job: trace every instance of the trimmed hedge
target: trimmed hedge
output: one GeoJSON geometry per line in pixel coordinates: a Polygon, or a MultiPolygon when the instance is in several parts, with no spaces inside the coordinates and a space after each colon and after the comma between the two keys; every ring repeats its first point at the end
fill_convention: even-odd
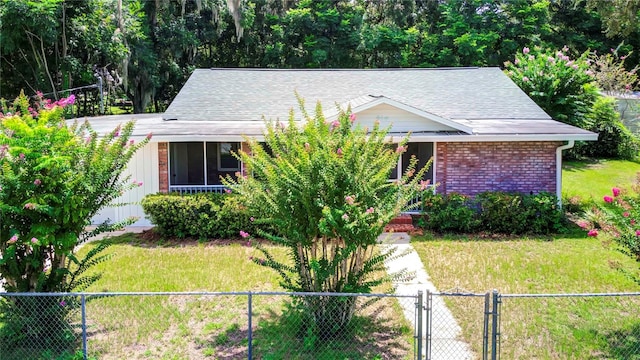
{"type": "Polygon", "coordinates": [[[155,230],[162,235],[168,237],[195,237],[201,239],[237,238],[241,230],[255,235],[256,225],[250,220],[251,216],[246,209],[240,202],[238,197],[232,194],[201,193],[190,195],[168,194],[158,194],[148,195],[142,200],[141,204],[148,219],[156,226],[155,230]]]}
{"type": "Polygon", "coordinates": [[[425,196],[422,225],[428,229],[440,232],[467,233],[482,231],[499,234],[535,234],[539,235],[556,233],[565,229],[566,219],[564,214],[558,206],[557,197],[553,194],[545,192],[531,195],[516,193],[494,192],[484,192],[473,198],[455,193],[445,195],[439,194],[430,194],[425,196]]]}

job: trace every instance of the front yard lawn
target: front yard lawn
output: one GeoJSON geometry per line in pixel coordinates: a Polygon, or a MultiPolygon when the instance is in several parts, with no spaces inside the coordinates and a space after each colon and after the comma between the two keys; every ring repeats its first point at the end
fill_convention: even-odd
{"type": "MultiPolygon", "coordinates": [[[[248,338],[248,294],[234,295],[142,295],[107,297],[89,301],[87,311],[89,334],[89,354],[100,359],[134,358],[139,359],[228,359],[247,358],[248,338]]],[[[279,277],[271,270],[255,264],[249,258],[261,254],[241,241],[199,243],[195,241],[179,241],[157,245],[144,241],[137,234],[127,234],[111,239],[114,244],[106,252],[115,254],[113,258],[96,266],[95,270],[103,273],[103,277],[86,292],[278,292],[283,290],[278,284],[279,277]]],[[[405,359],[413,358],[413,328],[404,318],[397,301],[415,301],[411,299],[382,298],[363,308],[343,337],[322,341],[312,336],[297,333],[303,319],[292,310],[290,296],[273,294],[261,295],[253,294],[252,299],[252,316],[253,356],[257,359],[339,359],[382,358],[405,359]]],[[[274,247],[271,253],[281,259],[286,259],[285,249],[274,247]]],[[[85,252],[96,244],[88,243],[80,252],[85,252]]]]}
{"type": "MultiPolygon", "coordinates": [[[[533,238],[491,241],[460,236],[447,238],[423,236],[412,241],[438,291],[463,291],[482,293],[496,289],[502,294],[513,293],[517,294],[631,292],[640,291],[640,287],[610,265],[615,263],[633,271],[638,264],[596,238],[558,238],[553,240],[533,238]]],[[[640,350],[640,323],[638,312],[640,296],[605,298],[503,298],[500,311],[501,357],[507,359],[588,359],[593,358],[636,359],[640,350]]],[[[463,330],[463,335],[477,353],[481,353],[483,308],[474,303],[472,298],[444,298],[463,330]]]]}

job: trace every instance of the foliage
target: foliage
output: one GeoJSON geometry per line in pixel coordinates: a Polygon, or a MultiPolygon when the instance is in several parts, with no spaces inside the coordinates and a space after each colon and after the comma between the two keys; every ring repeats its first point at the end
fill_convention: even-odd
{"type": "MultiPolygon", "coordinates": [[[[396,255],[390,251],[379,251],[376,246],[378,237],[388,222],[406,208],[409,202],[426,183],[422,180],[427,168],[415,169],[418,159],[412,158],[406,172],[398,182],[388,182],[389,177],[406,147],[407,137],[396,146],[385,140],[387,132],[376,124],[373,129],[366,129],[354,124],[355,116],[341,110],[335,121],[325,120],[319,103],[312,118],[299,100],[304,124],[298,125],[292,112],[287,124],[269,120],[265,134],[266,147],[254,139],[246,139],[250,152],[241,151],[238,155],[253,176],[225,179],[225,183],[241,195],[244,203],[259,223],[271,226],[275,231],[258,233],[289,249],[292,265],[279,262],[264,247],[258,246],[265,258],[255,258],[254,262],[273,269],[281,275],[283,287],[291,291],[308,292],[346,292],[353,293],[370,292],[373,287],[388,280],[390,276],[384,276],[384,260],[396,255]]],[[[319,296],[303,300],[314,322],[313,328],[323,332],[317,336],[332,336],[340,332],[349,322],[355,309],[355,298],[319,296]]]]}
{"type": "Polygon", "coordinates": [[[611,0],[603,3],[597,0],[586,0],[587,8],[596,10],[602,16],[604,28],[608,36],[612,36],[619,35],[628,36],[637,31],[640,17],[640,4],[635,1],[619,0],[611,0]]]}
{"type": "Polygon", "coordinates": [[[597,142],[581,142],[576,144],[575,153],[584,156],[595,158],[610,158],[630,160],[637,159],[640,154],[640,141],[631,131],[627,129],[620,119],[620,115],[616,110],[616,100],[611,97],[599,97],[595,102],[592,109],[586,116],[586,129],[595,132],[599,134],[597,142]]]}
{"type": "Polygon", "coordinates": [[[424,227],[442,233],[450,232],[457,233],[470,233],[480,231],[498,234],[532,234],[543,235],[557,233],[565,228],[565,219],[563,214],[557,206],[557,199],[554,194],[542,193],[528,195],[515,193],[493,192],[484,192],[472,198],[459,194],[432,194],[425,197],[423,214],[424,227]]]}
{"type": "Polygon", "coordinates": [[[240,231],[247,231],[254,232],[255,226],[246,208],[240,203],[240,199],[235,194],[203,194],[186,195],[182,196],[178,194],[157,194],[145,196],[141,203],[144,211],[154,225],[157,232],[166,237],[196,237],[200,239],[218,239],[239,237],[240,231]]]}
{"type": "Polygon", "coordinates": [[[564,47],[561,51],[545,50],[538,47],[531,49],[525,47],[521,52],[517,53],[513,62],[505,62],[505,70],[509,77],[533,100],[554,119],[572,125],[584,128],[586,124],[585,116],[589,113],[592,105],[598,97],[598,90],[594,81],[593,73],[589,66],[588,53],[584,53],[575,60],[564,54],[569,50],[564,47]]]}
{"type": "Polygon", "coordinates": [[[442,233],[450,232],[467,233],[475,231],[479,226],[478,213],[473,204],[473,199],[461,194],[456,193],[452,193],[444,195],[437,193],[427,192],[423,196],[424,219],[426,228],[442,233]]]}
{"type": "MultiPolygon", "coordinates": [[[[635,182],[630,189],[612,188],[612,194],[603,196],[603,202],[598,204],[591,212],[586,215],[586,221],[581,222],[580,226],[588,230],[588,235],[596,237],[599,236],[599,230],[604,232],[613,238],[618,245],[620,251],[640,264],[640,222],[640,172],[635,182]]],[[[624,273],[640,285],[640,272],[637,270],[629,270],[623,267],[618,264],[618,268],[624,273]]]]}
{"type": "Polygon", "coordinates": [[[639,67],[637,64],[632,70],[627,70],[625,66],[625,61],[630,54],[619,56],[618,52],[622,44],[615,49],[611,49],[611,52],[599,55],[595,51],[590,57],[592,61],[591,65],[599,88],[606,94],[612,96],[625,94],[631,92],[638,83],[638,78],[637,71],[639,67]]]}
{"type": "MultiPolygon", "coordinates": [[[[162,111],[180,89],[194,68],[227,67],[298,68],[434,67],[439,66],[499,66],[521,47],[534,45],[557,48],[567,45],[580,52],[596,50],[600,52],[613,48],[623,40],[620,36],[606,37],[601,30],[612,21],[628,23],[635,7],[628,4],[620,7],[594,7],[592,1],[556,0],[518,0],[368,1],[252,0],[234,1],[168,0],[156,1],[134,0],[88,0],[72,4],[59,0],[0,0],[0,20],[3,30],[0,45],[4,50],[0,62],[0,88],[5,96],[16,96],[22,87],[34,94],[38,88],[59,98],[61,90],[95,84],[100,76],[110,99],[127,97],[132,101],[135,112],[162,111]]],[[[624,27],[631,33],[625,38],[624,53],[636,50],[640,45],[637,27],[624,27]]],[[[100,98],[94,89],[84,89],[82,94],[89,103],[100,98]]],[[[95,104],[77,112],[81,114],[94,113],[99,106],[95,104]]],[[[634,52],[628,63],[638,63],[638,53],[634,52]]]]}
{"type": "Polygon", "coordinates": [[[6,107],[0,125],[0,211],[3,220],[0,224],[0,275],[5,281],[6,290],[12,292],[36,292],[68,291],[74,277],[72,263],[81,264],[73,255],[76,246],[94,234],[119,228],[134,221],[130,219],[118,224],[105,223],[88,233],[84,230],[96,212],[109,205],[125,191],[140,184],[130,182],[121,175],[129,160],[137,150],[148,142],[148,138],[138,143],[129,140],[135,123],[129,122],[101,138],[87,123],[68,125],[62,116],[63,107],[74,99],[63,99],[54,103],[43,100],[33,109],[25,96],[20,96],[11,107],[6,107]]]}

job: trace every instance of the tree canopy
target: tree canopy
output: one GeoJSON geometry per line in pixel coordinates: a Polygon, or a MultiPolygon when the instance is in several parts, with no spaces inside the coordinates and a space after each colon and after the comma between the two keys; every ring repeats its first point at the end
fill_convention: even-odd
{"type": "Polygon", "coordinates": [[[0,0],[0,98],[14,98],[23,89],[33,95],[39,90],[56,99],[74,93],[85,106],[77,109],[77,115],[92,114],[100,111],[97,105],[102,94],[107,94],[106,103],[128,98],[135,112],[163,111],[195,68],[220,67],[309,68],[444,67],[455,66],[501,66],[523,47],[561,48],[567,46],[580,54],[587,50],[605,52],[622,44],[621,53],[632,53],[626,64],[631,68],[638,64],[640,42],[637,6],[632,2],[615,0],[602,7],[596,1],[555,0],[443,0],[330,1],[326,0],[85,0],[0,0]]]}

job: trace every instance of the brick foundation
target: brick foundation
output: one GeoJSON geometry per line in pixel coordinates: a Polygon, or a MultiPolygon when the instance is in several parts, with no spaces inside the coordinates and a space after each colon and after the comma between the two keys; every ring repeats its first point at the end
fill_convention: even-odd
{"type": "Polygon", "coordinates": [[[480,142],[474,143],[458,142],[444,143],[437,143],[435,167],[436,165],[436,182],[440,184],[437,192],[446,193],[456,192],[468,195],[473,195],[486,191],[502,191],[527,193],[544,191],[555,193],[556,189],[556,149],[562,142],[480,142]]]}

